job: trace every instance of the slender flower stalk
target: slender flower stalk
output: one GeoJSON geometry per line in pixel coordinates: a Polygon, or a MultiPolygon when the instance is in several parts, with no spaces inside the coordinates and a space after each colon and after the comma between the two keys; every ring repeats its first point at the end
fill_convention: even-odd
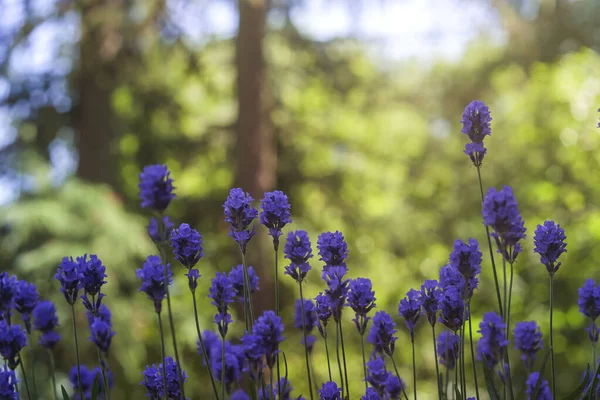
{"type": "Polygon", "coordinates": [[[332,379],[331,367],[329,351],[328,346],[327,334],[326,327],[324,328],[324,332],[325,334],[324,339],[326,354],[327,363],[328,371],[328,375],[330,382],[332,379]]]}
{"type": "Polygon", "coordinates": [[[422,292],[414,289],[410,289],[407,294],[406,297],[401,300],[398,307],[398,315],[402,316],[409,331],[412,349],[413,384],[414,396],[415,400],[417,399],[417,390],[416,365],[414,339],[414,329],[421,315],[422,305],[423,301],[422,296],[422,292]]]}
{"type": "MultiPolygon", "coordinates": [[[[39,296],[35,285],[22,280],[15,284],[14,300],[15,310],[21,314],[21,318],[24,324],[28,340],[29,343],[33,343],[32,336],[31,315],[39,300],[39,296]]],[[[34,398],[37,398],[37,391],[35,373],[35,363],[32,361],[35,359],[34,346],[30,345],[28,351],[31,362],[31,371],[32,391],[34,398]]]]}
{"type": "Polygon", "coordinates": [[[347,394],[347,388],[345,384],[344,376],[342,366],[342,362],[340,356],[340,334],[339,325],[336,321],[336,355],[339,373],[341,389],[342,393],[346,392],[347,394]]]}
{"type": "Polygon", "coordinates": [[[58,400],[57,391],[56,380],[55,369],[56,371],[55,365],[55,361],[53,352],[49,349],[47,351],[49,355],[50,365],[50,371],[51,379],[52,391],[54,400],[58,400]]]}
{"type": "MultiPolygon", "coordinates": [[[[319,293],[315,298],[315,306],[318,319],[317,327],[320,333],[323,338],[325,343],[326,355],[327,359],[329,380],[332,381],[331,365],[330,360],[330,356],[328,346],[328,342],[327,325],[330,318],[332,314],[330,305],[328,297],[322,293],[319,293]]],[[[337,340],[337,332],[336,334],[336,342],[337,340]]]]}
{"type": "Polygon", "coordinates": [[[366,315],[376,306],[375,301],[376,300],[374,291],[372,289],[372,284],[370,280],[366,278],[359,278],[350,281],[347,300],[347,304],[355,313],[354,321],[358,332],[361,338],[361,348],[363,363],[363,370],[365,382],[365,389],[367,389],[367,383],[366,360],[364,348],[364,335],[366,331],[367,325],[370,318],[366,315]]]}
{"type": "Polygon", "coordinates": [[[80,398],[83,399],[83,390],[81,380],[81,367],[79,353],[79,348],[77,331],[76,320],[75,314],[74,303],[71,304],[73,330],[75,345],[76,358],[77,366],[77,382],[80,398]]]}
{"type": "MultiPolygon", "coordinates": [[[[165,345],[164,332],[162,320],[160,311],[157,311],[157,316],[158,320],[159,330],[161,341],[161,348],[162,372],[163,388],[167,388],[166,376],[167,378],[166,365],[166,361],[165,363],[166,358],[165,345]]],[[[165,400],[166,400],[166,393],[165,395],[165,400]]]]}
{"type": "Polygon", "coordinates": [[[304,296],[303,298],[302,282],[299,282],[299,288],[301,311],[301,320],[303,336],[307,374],[310,398],[313,399],[312,381],[310,364],[309,359],[309,344],[307,338],[307,331],[314,326],[314,322],[310,320],[311,326],[308,326],[309,321],[306,321],[306,314],[304,296]]]}
{"type": "Polygon", "coordinates": [[[27,378],[27,376],[23,361],[19,352],[18,356],[19,362],[21,369],[23,380],[26,390],[29,399],[31,400],[35,399],[31,396],[31,394],[27,378]]]}
{"type": "Polygon", "coordinates": [[[431,325],[432,333],[432,337],[434,353],[436,372],[436,382],[438,390],[438,400],[442,400],[442,391],[440,375],[439,368],[438,354],[437,349],[436,342],[435,325],[431,325]]]}
{"type": "Polygon", "coordinates": [[[346,391],[348,398],[350,397],[349,386],[349,382],[348,378],[347,369],[346,358],[344,340],[343,329],[342,327],[343,325],[340,320],[339,322],[337,322],[339,329],[340,336],[341,342],[342,355],[344,370],[344,377],[345,381],[346,391]]]}
{"type": "Polygon", "coordinates": [[[477,369],[475,359],[474,343],[473,339],[472,326],[471,309],[470,300],[467,304],[467,312],[469,316],[468,322],[469,326],[469,339],[471,355],[472,365],[474,377],[475,386],[476,394],[476,399],[480,398],[478,386],[477,369]]]}
{"type": "Polygon", "coordinates": [[[198,318],[197,305],[196,295],[195,291],[192,291],[193,306],[194,308],[195,323],[198,337],[198,342],[200,345],[201,351],[206,364],[214,394],[216,399],[219,399],[218,393],[212,370],[210,366],[208,354],[202,337],[198,318]]]}

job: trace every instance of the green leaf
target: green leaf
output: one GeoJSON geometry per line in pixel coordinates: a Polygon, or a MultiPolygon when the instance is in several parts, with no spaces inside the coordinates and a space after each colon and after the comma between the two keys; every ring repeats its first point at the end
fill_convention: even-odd
{"type": "Polygon", "coordinates": [[[463,397],[461,393],[456,384],[453,384],[454,391],[455,393],[456,399],[462,399],[463,397]]]}
{"type": "Polygon", "coordinates": [[[65,388],[61,384],[61,389],[63,400],[70,400],[70,398],[65,388]]]}
{"type": "Polygon", "coordinates": [[[583,398],[592,400],[596,398],[594,395],[597,389],[598,385],[598,374],[600,374],[600,363],[598,367],[596,370],[591,384],[585,394],[583,398]]]}
{"type": "Polygon", "coordinates": [[[99,376],[101,375],[100,373],[95,376],[92,387],[91,400],[96,400],[98,399],[99,387],[99,376]]]}
{"type": "Polygon", "coordinates": [[[584,392],[589,381],[590,373],[590,367],[589,363],[588,363],[582,382],[568,395],[561,400],[577,400],[581,399],[583,392],[584,392]]]}
{"type": "MultiPolygon", "coordinates": [[[[288,383],[288,366],[286,357],[284,352],[282,352],[282,354],[284,362],[284,379],[285,377],[284,385],[281,391],[283,393],[285,393],[288,383]]],[[[278,385],[279,387],[279,382],[278,385]]]]}
{"type": "Polygon", "coordinates": [[[484,374],[487,390],[491,400],[500,400],[500,396],[495,386],[493,373],[489,367],[486,359],[485,355],[482,355],[483,360],[482,361],[484,374]]]}

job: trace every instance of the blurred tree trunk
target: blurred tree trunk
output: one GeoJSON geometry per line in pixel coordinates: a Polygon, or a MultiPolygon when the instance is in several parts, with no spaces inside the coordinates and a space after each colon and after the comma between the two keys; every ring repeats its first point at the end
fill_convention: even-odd
{"type": "MultiPolygon", "coordinates": [[[[266,65],[264,55],[264,41],[266,29],[267,0],[239,0],[239,29],[236,41],[236,57],[238,110],[236,156],[237,163],[235,185],[247,191],[256,199],[262,198],[263,193],[273,189],[276,181],[276,167],[277,161],[274,132],[270,115],[272,104],[272,100],[268,84],[266,65]]],[[[254,246],[249,246],[248,262],[255,266],[261,282],[261,293],[254,299],[257,314],[266,309],[273,309],[272,246],[269,253],[267,243],[266,235],[261,234],[255,237],[254,246]]]]}
{"type": "Polygon", "coordinates": [[[115,187],[116,179],[116,170],[112,161],[112,151],[115,117],[111,104],[111,95],[116,83],[116,73],[115,60],[122,43],[119,27],[124,13],[122,0],[113,0],[106,2],[89,2],[81,8],[81,19],[80,62],[76,87],[79,92],[74,124],[78,131],[79,164],[77,174],[80,178],[97,183],[105,183],[115,187]]]}

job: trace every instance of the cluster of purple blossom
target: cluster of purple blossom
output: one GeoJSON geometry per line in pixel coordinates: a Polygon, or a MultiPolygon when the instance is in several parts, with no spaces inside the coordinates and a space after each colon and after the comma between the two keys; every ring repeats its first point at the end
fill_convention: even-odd
{"type": "MultiPolygon", "coordinates": [[[[148,234],[157,246],[158,255],[149,255],[136,274],[141,283],[140,289],[153,303],[160,332],[162,362],[150,365],[143,371],[141,383],[150,399],[187,399],[184,386],[189,374],[181,368],[172,316],[169,289],[174,279],[167,250],[187,270],[188,286],[193,301],[199,352],[206,367],[215,399],[304,399],[300,396],[291,397],[293,388],[287,377],[287,363],[280,347],[285,340],[283,319],[279,314],[278,269],[277,258],[283,228],[292,222],[288,197],[281,191],[267,192],[261,202],[261,212],[254,207],[252,197],[239,188],[232,189],[223,205],[225,220],[230,226],[229,235],[239,247],[242,262],[227,273],[219,272],[212,278],[208,296],[216,310],[214,318],[215,329],[202,331],[198,319],[196,291],[200,274],[197,265],[204,255],[203,240],[199,232],[184,222],[176,228],[165,212],[175,196],[173,183],[166,165],[152,165],[143,169],[139,183],[141,206],[155,212],[148,225],[148,234]],[[275,255],[275,308],[255,318],[252,297],[259,288],[258,275],[246,261],[246,249],[257,232],[253,223],[257,216],[272,238],[275,255]],[[236,299],[242,304],[245,332],[237,342],[228,338],[229,326],[234,321],[229,308],[236,299]],[[166,298],[174,357],[167,356],[162,316],[166,298]],[[281,376],[280,355],[285,361],[285,376],[281,376]]],[[[483,369],[489,398],[500,399],[497,383],[502,383],[505,397],[516,398],[508,351],[511,340],[510,313],[514,264],[522,250],[526,230],[512,188],[505,186],[500,190],[491,187],[485,195],[481,189],[482,215],[487,237],[498,308],[483,315],[475,351],[471,320],[471,302],[478,287],[483,258],[477,239],[456,240],[447,263],[440,269],[439,280],[426,280],[419,289],[410,289],[398,304],[397,315],[403,318],[412,346],[413,374],[412,389],[417,400],[415,329],[422,315],[431,329],[439,399],[480,399],[477,370],[483,369]],[[468,397],[466,359],[467,343],[470,347],[475,397],[468,397]],[[492,239],[501,258],[504,278],[499,280],[493,250],[492,239]],[[454,381],[450,389],[450,371],[454,371],[454,381]]],[[[399,374],[394,355],[397,329],[392,315],[383,310],[372,313],[376,299],[371,281],[367,278],[347,279],[349,249],[342,232],[323,232],[317,240],[318,255],[323,264],[321,276],[326,288],[313,299],[304,299],[303,284],[311,270],[312,246],[307,231],[297,230],[288,232],[283,248],[284,258],[290,262],[283,271],[298,284],[299,296],[295,306],[294,327],[302,332],[305,354],[308,397],[314,399],[313,385],[322,400],[351,399],[344,343],[343,316],[345,310],[352,309],[354,325],[361,341],[364,389],[361,399],[367,400],[408,398],[408,386],[399,374]],[[317,336],[313,334],[315,326],[324,343],[327,360],[328,380],[320,385],[313,381],[311,356],[317,336]],[[329,347],[330,334],[335,336],[334,352],[338,371],[332,372],[329,347]],[[373,347],[368,355],[365,350],[365,339],[373,347]]],[[[98,257],[85,255],[76,258],[64,257],[54,276],[72,312],[77,360],[69,375],[76,399],[91,399],[95,391],[101,399],[109,399],[113,380],[108,363],[108,355],[113,335],[111,313],[103,302],[106,269],[98,257]],[[89,323],[90,339],[97,348],[99,365],[91,370],[80,364],[74,310],[78,299],[82,300],[89,323]]],[[[40,332],[39,345],[47,349],[53,365],[53,349],[60,340],[55,305],[49,301],[40,301],[36,287],[4,272],[0,274],[0,353],[6,364],[0,371],[0,399],[18,399],[16,368],[20,366],[25,388],[30,399],[35,398],[35,381],[28,385],[21,352],[36,330],[40,332]],[[25,329],[12,321],[13,310],[19,313],[25,329]]],[[[517,322],[512,331],[512,340],[528,373],[525,383],[525,397],[534,400],[548,400],[556,396],[552,325],[552,301],[553,279],[561,265],[559,258],[566,250],[565,231],[553,221],[544,221],[534,232],[534,248],[550,277],[550,353],[552,369],[551,384],[543,377],[545,361],[536,371],[536,355],[543,347],[542,333],[536,321],[517,322]]],[[[464,149],[478,172],[479,184],[482,189],[480,169],[486,152],[483,141],[491,132],[489,108],[481,102],[472,101],[462,115],[463,132],[471,141],[464,149]]],[[[595,322],[600,314],[600,285],[589,278],[580,289],[578,305],[582,314],[591,320],[587,329],[594,351],[600,332],[595,322]]],[[[598,385],[595,374],[586,373],[578,398],[595,395],[598,385]]],[[[52,389],[56,397],[57,389],[54,381],[52,389]]]]}

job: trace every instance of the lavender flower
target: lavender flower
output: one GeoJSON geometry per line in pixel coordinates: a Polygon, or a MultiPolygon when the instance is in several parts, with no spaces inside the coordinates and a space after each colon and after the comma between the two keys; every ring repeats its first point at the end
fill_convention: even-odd
{"type": "Polygon", "coordinates": [[[86,311],[86,315],[88,320],[88,324],[91,325],[94,321],[97,317],[98,318],[107,323],[111,325],[112,325],[112,315],[110,311],[106,305],[102,304],[97,311],[95,315],[91,312],[90,311],[86,311]]]}
{"type": "Polygon", "coordinates": [[[579,297],[578,301],[579,309],[580,313],[594,321],[600,316],[600,285],[596,285],[593,279],[589,278],[585,281],[583,286],[578,290],[579,297]]]}
{"type": "MultiPolygon", "coordinates": [[[[244,363],[244,352],[241,346],[235,346],[226,340],[225,345],[225,373],[224,380],[227,393],[231,392],[232,385],[237,382],[242,378],[244,363]]],[[[222,355],[221,344],[218,346],[214,346],[211,357],[211,365],[215,379],[220,382],[222,375],[222,355]]]]}
{"type": "Polygon", "coordinates": [[[19,365],[19,359],[17,359],[18,355],[22,348],[27,345],[27,339],[25,331],[21,327],[20,325],[9,325],[5,319],[0,322],[0,354],[8,364],[9,368],[13,370],[19,365]]]}
{"type": "Polygon", "coordinates": [[[319,293],[315,298],[315,308],[318,319],[318,324],[317,326],[322,337],[326,339],[326,333],[325,329],[328,322],[331,317],[332,313],[330,302],[328,297],[324,293],[319,293]]]}
{"type": "Polygon", "coordinates": [[[253,199],[248,193],[244,193],[242,189],[234,187],[231,191],[223,206],[225,217],[225,221],[230,224],[230,235],[238,244],[242,253],[245,253],[247,244],[256,233],[254,225],[248,231],[248,227],[257,216],[258,212],[252,204],[253,199]]]}
{"type": "Polygon", "coordinates": [[[261,344],[261,338],[257,335],[251,333],[245,332],[241,339],[242,343],[242,349],[245,357],[248,362],[248,366],[249,378],[256,382],[261,382],[262,372],[264,367],[263,356],[264,353],[261,344]]]}
{"type": "Polygon", "coordinates": [[[254,334],[258,337],[260,347],[265,355],[266,363],[269,368],[272,368],[276,360],[276,356],[279,352],[279,343],[286,339],[283,337],[284,325],[281,317],[276,316],[275,312],[268,310],[263,313],[256,321],[252,329],[254,334]]]}
{"type": "Polygon", "coordinates": [[[388,378],[385,385],[385,391],[387,392],[389,400],[400,400],[400,395],[405,388],[405,384],[403,380],[398,378],[395,374],[388,374],[388,378]]]}
{"type": "Polygon", "coordinates": [[[495,240],[498,247],[498,251],[508,263],[514,263],[518,254],[522,251],[519,241],[525,238],[525,230],[524,223],[518,209],[518,205],[513,193],[512,188],[508,186],[504,186],[499,192],[494,188],[489,189],[484,199],[482,212],[485,225],[491,227],[494,232],[490,234],[495,240]]]}
{"type": "Polygon", "coordinates": [[[163,228],[164,232],[161,233],[158,221],[155,217],[151,218],[147,229],[149,237],[156,243],[165,242],[170,236],[174,225],[168,216],[163,216],[162,219],[163,228]]]}
{"type": "Polygon", "coordinates": [[[291,207],[287,197],[282,191],[275,190],[275,191],[265,193],[264,197],[261,201],[262,212],[260,214],[260,223],[269,229],[269,235],[273,237],[273,241],[275,249],[277,251],[279,243],[279,238],[282,234],[281,229],[287,224],[292,223],[290,211],[291,207]]]}
{"type": "Polygon", "coordinates": [[[590,341],[595,345],[598,341],[600,334],[600,332],[598,326],[594,323],[596,322],[591,322],[589,326],[585,328],[588,333],[588,337],[590,341]]]}
{"type": "MultiPolygon", "coordinates": [[[[244,296],[244,279],[243,266],[244,265],[240,264],[232,268],[228,276],[237,297],[240,302],[243,302],[244,296]]],[[[259,290],[259,279],[255,272],[255,269],[251,266],[247,267],[248,280],[250,288],[250,293],[252,294],[259,290]]]]}
{"type": "Polygon", "coordinates": [[[365,364],[367,368],[367,373],[366,380],[372,387],[380,397],[383,397],[385,393],[385,386],[388,379],[389,373],[386,369],[385,362],[382,357],[376,356],[370,360],[365,364]]]}
{"type": "Polygon", "coordinates": [[[18,400],[19,398],[17,386],[18,381],[14,372],[14,371],[5,367],[0,367],[0,398],[7,400],[18,400]]]}
{"type": "Polygon", "coordinates": [[[350,280],[347,298],[347,304],[355,313],[355,317],[353,320],[360,335],[365,333],[368,322],[371,318],[366,315],[375,307],[375,293],[372,289],[372,284],[370,280],[366,278],[359,278],[352,280],[350,280]]]}
{"type": "Polygon", "coordinates": [[[30,316],[33,310],[36,306],[39,300],[39,296],[35,285],[22,280],[17,282],[14,298],[15,308],[21,315],[27,331],[30,332],[31,328],[30,316]]]}
{"type": "Polygon", "coordinates": [[[529,376],[526,382],[526,393],[528,396],[528,400],[551,400],[553,399],[552,394],[549,387],[548,382],[542,378],[538,372],[532,372],[529,376]],[[533,396],[538,386],[538,382],[540,382],[540,388],[537,397],[533,399],[532,395],[533,396]]]}
{"type": "Polygon", "coordinates": [[[194,293],[197,287],[197,281],[201,275],[200,276],[199,270],[191,268],[193,269],[189,269],[187,274],[184,275],[188,277],[188,285],[189,289],[194,293]]]}
{"type": "Polygon", "coordinates": [[[306,333],[310,333],[317,324],[317,315],[315,311],[315,305],[312,300],[308,299],[304,299],[304,325],[302,318],[303,315],[302,310],[302,303],[300,299],[298,299],[295,304],[294,323],[294,327],[298,329],[306,331],[306,333]]]}
{"type": "Polygon", "coordinates": [[[407,293],[406,297],[400,301],[398,308],[398,315],[403,317],[405,319],[405,323],[410,333],[411,341],[414,341],[414,329],[421,315],[421,307],[422,301],[421,296],[421,292],[414,289],[410,289],[407,293]]]}
{"type": "Polygon", "coordinates": [[[151,366],[147,365],[145,369],[142,373],[144,379],[139,383],[146,388],[146,396],[153,400],[157,400],[163,397],[164,390],[163,386],[161,370],[155,363],[151,366]]]}
{"type": "Polygon", "coordinates": [[[231,400],[249,400],[252,398],[242,389],[238,389],[231,394],[231,400]]]}
{"type": "Polygon", "coordinates": [[[88,261],[85,253],[82,257],[78,257],[77,261],[80,285],[80,289],[84,289],[84,295],[81,296],[82,302],[86,309],[93,312],[100,307],[102,298],[104,295],[100,293],[102,286],[107,282],[103,279],[107,276],[105,272],[106,269],[99,258],[95,255],[90,255],[90,259],[88,261]],[[92,301],[87,297],[92,296],[92,301]]]}
{"type": "Polygon", "coordinates": [[[499,315],[493,312],[486,312],[480,324],[480,330],[478,331],[482,336],[477,344],[477,359],[482,361],[484,357],[490,369],[493,369],[495,366],[502,358],[503,353],[509,342],[506,338],[506,324],[504,323],[499,315]]]}
{"type": "Polygon", "coordinates": [[[232,284],[230,280],[225,273],[217,272],[216,277],[212,279],[212,285],[210,289],[209,297],[214,300],[210,303],[217,308],[218,312],[215,316],[214,321],[217,324],[219,332],[223,339],[226,335],[228,330],[228,325],[233,321],[228,311],[229,304],[234,301],[235,293],[232,284]]]}
{"type": "Polygon", "coordinates": [[[166,297],[165,276],[165,268],[167,269],[168,279],[168,285],[172,284],[172,272],[169,264],[163,265],[160,256],[148,256],[141,269],[136,269],[136,274],[137,278],[143,281],[139,290],[145,292],[149,298],[153,301],[156,313],[160,313],[162,309],[162,300],[166,297]]]}
{"type": "Polygon", "coordinates": [[[463,323],[464,303],[459,292],[455,287],[449,286],[443,292],[440,298],[439,303],[440,316],[438,320],[455,333],[461,327],[463,323]]]}
{"type": "Polygon", "coordinates": [[[330,381],[324,383],[319,391],[319,396],[320,394],[319,400],[342,400],[341,390],[335,382],[330,381]]]}
{"type": "Polygon", "coordinates": [[[479,245],[477,240],[470,238],[467,244],[461,240],[455,240],[453,251],[450,256],[450,265],[461,273],[464,278],[465,278],[469,284],[481,271],[482,254],[479,250],[479,245]]]}
{"type": "Polygon", "coordinates": [[[116,334],[112,329],[112,325],[110,321],[111,320],[107,321],[101,317],[95,317],[90,325],[91,336],[89,340],[96,345],[99,350],[107,356],[109,350],[112,338],[116,334]]]}
{"type": "Polygon", "coordinates": [[[349,290],[348,286],[349,280],[344,278],[347,271],[346,267],[342,266],[331,266],[323,271],[323,278],[328,286],[329,287],[325,290],[325,294],[328,298],[329,304],[330,305],[334,321],[338,322],[340,321],[343,308],[346,303],[346,298],[349,290]]]}
{"type": "Polygon", "coordinates": [[[515,348],[521,352],[521,358],[528,370],[532,369],[536,354],[543,346],[542,334],[539,327],[535,321],[525,321],[523,322],[519,322],[515,325],[514,332],[514,336],[515,348]]]}
{"type": "MultiPolygon", "coordinates": [[[[202,334],[202,338],[204,343],[208,359],[204,361],[204,363],[210,365],[211,357],[212,352],[215,347],[219,351],[221,351],[221,339],[219,335],[213,331],[209,330],[205,330],[202,334]]],[[[198,354],[202,355],[202,352],[199,339],[197,343],[197,348],[198,354]]]]}
{"type": "Polygon", "coordinates": [[[456,334],[448,331],[443,331],[438,335],[437,342],[437,350],[439,362],[450,369],[452,369],[455,367],[459,354],[460,337],[456,334]]]}
{"type": "Polygon", "coordinates": [[[61,284],[61,291],[64,295],[68,303],[72,305],[76,302],[79,288],[80,288],[80,278],[78,264],[81,258],[77,258],[77,262],[71,257],[64,257],[57,270],[55,277],[61,284]]]}
{"type": "Polygon", "coordinates": [[[176,197],[173,191],[172,179],[169,177],[170,173],[166,165],[150,165],[145,167],[139,176],[139,193],[142,208],[149,208],[162,213],[168,206],[171,200],[176,197]]]}
{"type": "Polygon", "coordinates": [[[346,260],[348,256],[348,249],[343,234],[338,231],[334,232],[325,232],[319,235],[317,242],[317,247],[319,251],[320,259],[325,263],[324,272],[330,267],[342,267],[346,270],[346,260]]]}
{"type": "Polygon", "coordinates": [[[56,309],[54,305],[51,301],[46,300],[39,302],[32,312],[33,318],[33,329],[41,331],[42,335],[40,336],[39,343],[42,347],[49,349],[53,349],[60,339],[60,335],[56,331],[58,324],[58,319],[56,313],[56,309]]]}
{"type": "Polygon", "coordinates": [[[365,395],[364,394],[361,398],[361,400],[381,400],[381,398],[379,394],[377,393],[376,389],[372,387],[368,387],[366,390],[365,395]]]}
{"type": "Polygon", "coordinates": [[[193,268],[203,256],[202,237],[198,232],[198,231],[192,228],[186,223],[182,223],[178,229],[174,229],[171,234],[171,246],[174,256],[182,265],[188,269],[193,268]]]}
{"type": "Polygon", "coordinates": [[[313,255],[310,240],[307,232],[300,230],[288,232],[288,234],[284,249],[285,258],[290,260],[290,265],[285,268],[285,274],[289,275],[298,282],[302,282],[306,276],[311,267],[308,261],[313,255]]]}
{"type": "MultiPolygon", "coordinates": [[[[148,366],[146,368],[143,372],[143,381],[139,383],[146,387],[147,395],[149,397],[153,400],[163,397],[167,399],[181,399],[181,394],[177,362],[171,357],[165,357],[166,383],[166,394],[163,384],[163,378],[162,374],[163,368],[163,364],[148,366]]],[[[183,368],[181,372],[184,383],[187,379],[187,373],[183,368]]],[[[83,367],[82,369],[82,376],[83,374],[83,367]]]]}
{"type": "Polygon", "coordinates": [[[0,272],[0,320],[7,318],[9,318],[11,310],[14,306],[14,298],[16,290],[16,285],[17,281],[15,276],[11,276],[6,272],[0,272]]]}
{"type": "Polygon", "coordinates": [[[373,323],[367,337],[368,342],[374,345],[374,351],[379,354],[387,354],[392,358],[394,350],[395,342],[398,338],[393,335],[398,331],[395,328],[396,325],[389,314],[384,311],[377,311],[373,319],[373,323]]]}
{"type": "Polygon", "coordinates": [[[473,143],[467,143],[465,146],[464,154],[468,156],[471,160],[474,166],[478,168],[482,166],[482,162],[484,158],[485,154],[487,154],[487,150],[482,143],[475,142],[473,143]]]}
{"type": "Polygon", "coordinates": [[[436,280],[426,280],[421,287],[421,297],[423,310],[427,316],[428,321],[431,326],[435,326],[437,319],[437,312],[439,308],[439,300],[441,295],[441,291],[436,280]]]}
{"type": "Polygon", "coordinates": [[[560,226],[553,221],[545,221],[543,225],[538,225],[534,234],[534,251],[540,255],[540,262],[546,266],[548,273],[552,276],[558,270],[561,265],[561,262],[556,262],[561,254],[567,252],[565,242],[566,238],[565,231],[560,226]]]}
{"type": "Polygon", "coordinates": [[[463,126],[461,130],[462,133],[468,136],[471,141],[477,143],[482,143],[486,136],[491,135],[491,130],[490,123],[492,119],[490,115],[489,109],[482,101],[475,100],[467,105],[462,115],[461,122],[463,126]]]}

